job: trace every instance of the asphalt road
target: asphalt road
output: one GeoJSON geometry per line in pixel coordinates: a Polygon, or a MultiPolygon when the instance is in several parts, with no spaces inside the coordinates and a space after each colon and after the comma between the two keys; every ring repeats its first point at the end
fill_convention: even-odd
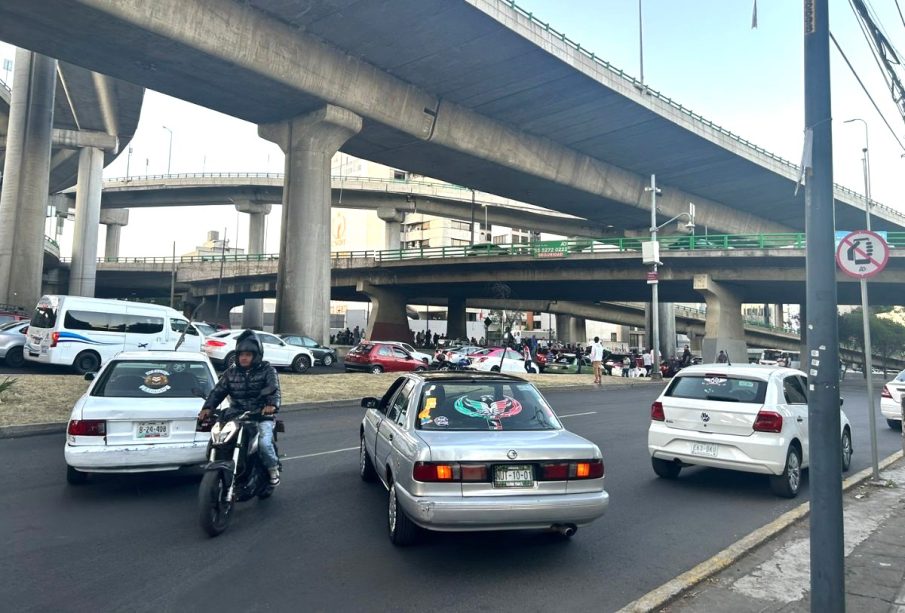
{"type": "MultiPolygon", "coordinates": [[[[6,610],[246,610],[363,611],[484,610],[489,611],[614,610],[687,570],[807,498],[807,477],[801,497],[791,502],[772,496],[765,477],[703,468],[686,469],[676,482],[657,479],[650,468],[646,445],[649,405],[659,392],[659,385],[634,388],[546,392],[548,398],[570,429],[595,441],[603,450],[611,502],[608,514],[566,542],[546,533],[425,534],[413,548],[399,549],[390,544],[385,533],[386,491],[378,484],[363,484],[357,476],[357,442],[361,408],[317,409],[285,414],[288,432],[279,441],[285,467],[282,484],[272,500],[241,504],[228,532],[213,540],[203,535],[196,520],[197,475],[94,476],[85,487],[66,486],[61,435],[0,441],[0,566],[0,600],[6,610]]],[[[870,464],[863,382],[844,382],[845,407],[854,427],[853,472],[870,464]]],[[[881,458],[899,449],[901,438],[879,422],[881,458]]]]}

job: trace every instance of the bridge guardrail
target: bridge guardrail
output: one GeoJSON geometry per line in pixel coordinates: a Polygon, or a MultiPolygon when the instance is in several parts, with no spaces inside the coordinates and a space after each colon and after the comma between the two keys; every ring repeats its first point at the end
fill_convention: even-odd
{"type": "MultiPolygon", "coordinates": [[[[546,241],[518,244],[502,244],[480,243],[473,245],[400,249],[392,250],[364,250],[331,252],[331,260],[372,259],[377,262],[391,262],[426,259],[441,259],[461,257],[493,257],[530,255],[538,259],[565,258],[575,254],[633,252],[640,254],[642,244],[649,241],[650,237],[625,237],[621,238],[577,239],[546,241]]],[[[661,245],[661,254],[668,256],[669,251],[687,251],[751,249],[802,249],[806,246],[805,233],[775,233],[769,234],[659,236],[658,241],[661,245]]],[[[279,254],[235,254],[219,255],[211,254],[199,256],[181,256],[98,258],[99,263],[148,263],[152,264],[175,263],[236,262],[274,261],[278,259],[279,254]]],[[[905,232],[887,232],[887,241],[891,248],[905,248],[905,232]]],[[[68,262],[72,258],[61,258],[61,262],[68,262]]]]}

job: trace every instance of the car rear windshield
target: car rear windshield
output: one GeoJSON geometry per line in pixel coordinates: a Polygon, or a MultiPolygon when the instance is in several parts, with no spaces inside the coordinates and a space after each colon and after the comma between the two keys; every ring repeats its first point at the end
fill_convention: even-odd
{"type": "Polygon", "coordinates": [[[214,386],[213,378],[207,366],[204,362],[167,360],[130,361],[122,360],[111,363],[92,392],[92,396],[126,398],[187,398],[200,394],[207,395],[214,386]]]}
{"type": "Polygon", "coordinates": [[[424,386],[416,420],[416,429],[440,431],[531,430],[555,430],[561,427],[553,411],[532,384],[526,382],[508,381],[482,381],[478,382],[456,381],[452,382],[427,382],[424,386]]]}
{"type": "Polygon", "coordinates": [[[50,302],[41,301],[37,306],[31,318],[31,325],[36,328],[54,328],[56,324],[57,310],[50,302]]]}
{"type": "Polygon", "coordinates": [[[665,396],[670,397],[716,401],[753,403],[763,403],[766,395],[767,381],[730,376],[723,374],[698,374],[696,375],[684,375],[676,377],[667,389],[665,396]]]}
{"type": "Polygon", "coordinates": [[[364,343],[358,345],[351,350],[352,353],[357,353],[368,354],[375,345],[368,343],[364,343]]]}

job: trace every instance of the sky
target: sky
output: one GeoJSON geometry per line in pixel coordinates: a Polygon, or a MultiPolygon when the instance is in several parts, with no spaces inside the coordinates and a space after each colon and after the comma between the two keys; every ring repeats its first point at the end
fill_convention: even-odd
{"type": "MultiPolygon", "coordinates": [[[[753,0],[518,0],[519,5],[616,67],[638,77],[641,73],[639,46],[639,3],[642,9],[644,83],[737,135],[793,162],[800,161],[803,137],[803,53],[802,2],[793,0],[757,0],[757,29],[752,28],[753,0]]],[[[278,147],[258,137],[256,126],[149,90],[145,99],[138,131],[130,146],[104,171],[107,178],[171,172],[283,172],[283,156],[278,147]],[[172,129],[172,155],[170,159],[170,132],[162,126],[172,129]]],[[[869,132],[872,195],[875,200],[905,212],[900,176],[905,169],[903,151],[835,49],[831,47],[834,157],[834,181],[863,194],[864,186],[861,158],[865,140],[864,124],[843,122],[856,116],[866,121],[869,132]]],[[[210,229],[226,230],[239,247],[247,246],[247,220],[231,207],[202,207],[159,210],[132,210],[129,226],[123,229],[121,256],[170,255],[175,240],[177,254],[192,250],[210,229]]],[[[905,141],[905,123],[899,114],[847,0],[830,0],[830,28],[899,139],[905,141]]],[[[905,50],[905,27],[893,0],[871,0],[871,4],[889,40],[905,50]]],[[[278,252],[279,207],[275,207],[268,224],[267,251],[278,252]]],[[[61,245],[64,255],[70,251],[72,223],[68,223],[61,245]]],[[[12,47],[1,45],[0,58],[13,58],[12,47]]],[[[103,231],[99,248],[103,253],[103,231]]]]}

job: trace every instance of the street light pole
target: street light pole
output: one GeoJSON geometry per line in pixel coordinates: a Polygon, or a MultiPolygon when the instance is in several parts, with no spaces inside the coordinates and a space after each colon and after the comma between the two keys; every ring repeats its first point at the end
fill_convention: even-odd
{"type": "Polygon", "coordinates": [[[638,20],[639,42],[639,54],[640,76],[640,81],[643,86],[644,83],[644,76],[643,53],[643,31],[642,8],[642,0],[638,0],[638,20]]]}
{"type": "Polygon", "coordinates": [[[171,171],[172,147],[173,135],[173,131],[166,126],[161,126],[169,132],[169,144],[168,161],[167,174],[169,175],[171,171]]]}
{"type": "MultiPolygon", "coordinates": [[[[658,380],[662,378],[660,367],[659,309],[658,278],[657,280],[658,265],[656,260],[652,263],[653,281],[651,288],[652,296],[651,307],[652,357],[653,367],[651,373],[651,380],[658,380]]],[[[656,198],[658,192],[655,175],[651,174],[651,186],[644,190],[651,192],[651,224],[650,229],[652,245],[656,245],[658,228],[656,218],[656,198]]]]}
{"type": "Polygon", "coordinates": [[[133,147],[129,145],[127,159],[126,178],[130,178],[130,164],[133,151],[133,147]]]}
{"type": "Polygon", "coordinates": [[[474,246],[475,212],[475,191],[476,190],[472,189],[471,213],[470,236],[470,244],[474,246]]]}
{"type": "MultiPolygon", "coordinates": [[[[864,370],[867,381],[867,387],[872,466],[872,477],[875,481],[879,480],[875,398],[872,373],[872,342],[870,328],[869,300],[867,278],[861,278],[860,282],[865,357],[864,370]]],[[[869,143],[867,122],[859,117],[844,121],[848,124],[857,121],[863,123],[865,132],[865,145],[862,151],[862,161],[865,190],[865,200],[866,230],[871,231],[870,210],[869,143]]]]}

